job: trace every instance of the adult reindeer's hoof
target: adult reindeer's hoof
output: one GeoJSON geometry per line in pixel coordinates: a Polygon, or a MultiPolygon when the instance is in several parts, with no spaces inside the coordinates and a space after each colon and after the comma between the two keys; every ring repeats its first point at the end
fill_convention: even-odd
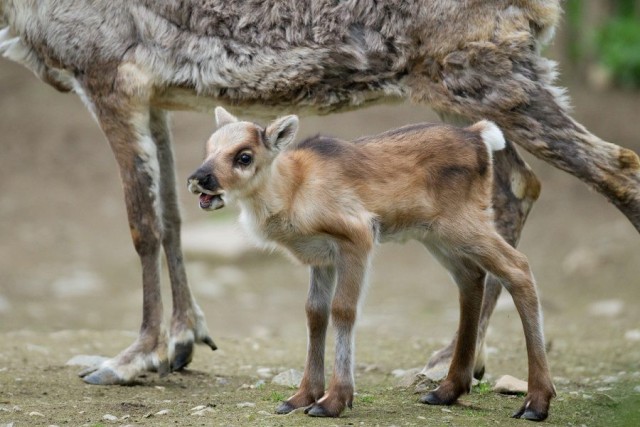
{"type": "Polygon", "coordinates": [[[83,381],[89,384],[96,385],[123,385],[129,383],[125,379],[121,377],[114,371],[110,367],[98,368],[91,368],[81,372],[79,376],[83,378],[83,381]]]}
{"type": "MultiPolygon", "coordinates": [[[[179,371],[183,369],[192,361],[195,345],[195,341],[192,339],[185,342],[173,342],[173,358],[171,364],[171,371],[179,371]]],[[[199,342],[210,347],[213,351],[217,350],[217,346],[209,336],[206,336],[199,342]]]]}
{"type": "Polygon", "coordinates": [[[79,374],[83,381],[89,384],[96,385],[125,385],[132,384],[135,380],[136,376],[146,371],[157,371],[160,377],[164,377],[170,372],[169,367],[169,363],[166,358],[157,362],[150,366],[146,363],[140,363],[142,358],[127,364],[117,364],[116,359],[109,360],[99,366],[86,369],[79,374]]]}
{"type": "Polygon", "coordinates": [[[199,307],[195,306],[192,310],[188,310],[188,316],[175,316],[172,322],[170,346],[171,362],[171,371],[177,371],[182,370],[192,361],[195,344],[205,344],[215,351],[218,348],[209,335],[204,316],[199,307]]]}
{"type": "Polygon", "coordinates": [[[86,369],[79,374],[86,383],[96,385],[125,385],[133,383],[138,375],[148,371],[158,372],[161,377],[166,376],[170,371],[170,365],[168,355],[168,346],[166,334],[161,332],[158,336],[142,333],[135,342],[117,356],[111,359],[106,360],[102,364],[86,369]]]}

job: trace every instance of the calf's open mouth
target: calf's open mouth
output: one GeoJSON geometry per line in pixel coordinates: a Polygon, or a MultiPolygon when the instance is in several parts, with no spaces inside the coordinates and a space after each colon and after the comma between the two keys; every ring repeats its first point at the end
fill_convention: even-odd
{"type": "Polygon", "coordinates": [[[224,207],[225,203],[220,194],[216,195],[201,193],[199,196],[199,205],[201,209],[206,210],[216,210],[224,207]]]}

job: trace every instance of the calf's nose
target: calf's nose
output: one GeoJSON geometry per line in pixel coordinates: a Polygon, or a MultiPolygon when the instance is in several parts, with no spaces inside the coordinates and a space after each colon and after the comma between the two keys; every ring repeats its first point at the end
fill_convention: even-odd
{"type": "Polygon", "coordinates": [[[204,168],[199,168],[201,169],[196,170],[192,175],[188,177],[187,182],[189,188],[192,192],[196,187],[200,187],[207,190],[214,190],[218,188],[219,184],[217,180],[213,174],[209,170],[204,168]]]}

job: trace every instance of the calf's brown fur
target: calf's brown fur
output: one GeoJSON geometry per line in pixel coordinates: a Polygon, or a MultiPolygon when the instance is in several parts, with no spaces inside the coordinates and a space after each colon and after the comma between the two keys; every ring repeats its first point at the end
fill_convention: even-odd
{"type": "Polygon", "coordinates": [[[492,205],[492,151],[504,148],[505,141],[499,129],[492,122],[482,121],[463,129],[445,125],[418,124],[350,142],[319,136],[291,146],[299,123],[296,116],[286,116],[275,121],[264,129],[253,123],[240,121],[219,107],[216,111],[218,129],[207,142],[204,163],[189,179],[189,189],[200,196],[200,207],[209,210],[219,209],[231,201],[237,201],[241,209],[241,222],[260,243],[282,249],[311,268],[311,282],[306,308],[309,339],[306,365],[300,390],[277,408],[277,413],[287,413],[302,406],[312,416],[337,416],[352,403],[354,391],[354,327],[374,245],[379,241],[414,239],[422,243],[448,269],[460,290],[460,316],[459,331],[448,376],[437,389],[422,397],[420,401],[430,404],[453,404],[461,394],[470,392],[485,278],[488,272],[500,279],[512,296],[523,324],[529,359],[529,390],[523,406],[514,416],[535,420],[545,420],[554,390],[547,365],[538,297],[527,259],[504,240],[495,229],[492,205]],[[329,316],[336,331],[336,355],[333,374],[325,393],[324,370],[324,345],[329,316]]]}

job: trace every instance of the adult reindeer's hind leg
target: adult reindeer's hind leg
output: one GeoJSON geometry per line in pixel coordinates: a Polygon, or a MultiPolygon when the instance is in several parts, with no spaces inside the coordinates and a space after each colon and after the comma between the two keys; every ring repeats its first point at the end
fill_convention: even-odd
{"type": "Polygon", "coordinates": [[[157,151],[160,168],[160,193],[163,233],[162,243],[166,258],[171,284],[173,303],[173,312],[171,326],[169,350],[172,370],[180,370],[190,363],[193,355],[194,343],[205,343],[215,351],[216,347],[209,335],[204,315],[192,295],[188,285],[182,252],[180,234],[181,220],[176,191],[175,169],[171,141],[171,136],[168,124],[168,113],[162,110],[151,109],[150,120],[151,133],[157,147],[157,151]]]}
{"type": "Polygon", "coordinates": [[[116,69],[110,70],[106,67],[89,74],[80,83],[86,92],[92,110],[109,142],[120,170],[132,241],[141,261],[143,288],[143,314],[139,335],[135,342],[115,357],[108,360],[98,367],[81,373],[85,382],[93,384],[130,384],[142,371],[157,370],[162,375],[169,372],[168,335],[163,322],[163,308],[160,289],[160,251],[163,240],[162,205],[160,195],[160,166],[158,158],[158,150],[151,131],[151,117],[149,102],[152,88],[145,74],[130,64],[125,64],[116,69]]]}

